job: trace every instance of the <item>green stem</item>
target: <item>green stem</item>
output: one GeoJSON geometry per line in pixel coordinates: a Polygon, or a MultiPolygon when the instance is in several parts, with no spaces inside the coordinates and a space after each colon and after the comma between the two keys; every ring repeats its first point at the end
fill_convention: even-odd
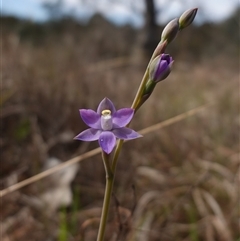
{"type": "Polygon", "coordinates": [[[103,241],[106,227],[107,220],[110,204],[113,186],[114,178],[114,174],[111,169],[110,165],[109,160],[110,155],[109,155],[104,152],[102,152],[102,156],[106,173],[106,184],[104,198],[102,211],[99,229],[98,234],[97,241],[103,241]]]}

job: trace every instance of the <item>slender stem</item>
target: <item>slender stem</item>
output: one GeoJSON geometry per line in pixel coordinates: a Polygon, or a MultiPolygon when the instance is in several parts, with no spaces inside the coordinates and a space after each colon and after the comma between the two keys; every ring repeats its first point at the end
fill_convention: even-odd
{"type": "MultiPolygon", "coordinates": [[[[104,237],[107,219],[110,205],[111,197],[114,181],[115,172],[118,158],[124,141],[123,140],[119,140],[116,147],[113,159],[112,165],[110,165],[109,158],[110,160],[110,155],[109,155],[104,152],[103,151],[102,156],[106,173],[106,185],[104,197],[103,206],[100,224],[97,240],[98,241],[103,241],[104,237]]],[[[167,44],[166,42],[160,42],[154,52],[150,60],[139,87],[134,100],[131,107],[135,110],[135,114],[141,105],[142,105],[141,100],[143,94],[144,88],[148,80],[149,76],[149,66],[151,62],[156,56],[160,54],[164,51],[167,44]]]]}
{"type": "Polygon", "coordinates": [[[107,179],[112,177],[113,175],[110,164],[110,154],[108,154],[103,151],[102,152],[102,157],[105,169],[106,175],[106,177],[107,179]]]}
{"type": "Polygon", "coordinates": [[[110,165],[109,160],[110,155],[109,155],[104,152],[102,152],[102,156],[106,173],[106,184],[104,198],[102,211],[99,229],[98,234],[97,241],[103,241],[106,227],[107,219],[110,205],[111,197],[113,186],[114,178],[114,174],[111,169],[110,165]]]}

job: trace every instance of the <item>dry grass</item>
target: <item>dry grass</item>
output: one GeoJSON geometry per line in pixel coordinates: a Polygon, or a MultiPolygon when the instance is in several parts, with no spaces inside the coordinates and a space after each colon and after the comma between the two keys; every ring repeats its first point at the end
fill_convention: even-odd
{"type": "MultiPolygon", "coordinates": [[[[151,241],[189,241],[224,241],[239,240],[239,186],[240,182],[239,155],[239,75],[238,70],[225,63],[220,57],[198,63],[182,63],[179,56],[175,63],[174,70],[169,78],[158,85],[153,95],[137,114],[132,124],[134,129],[141,129],[165,120],[206,103],[214,101],[215,105],[198,114],[146,135],[142,138],[125,144],[119,160],[112,204],[106,240],[151,241]]],[[[133,47],[131,31],[127,30],[114,30],[108,27],[101,31],[93,26],[91,30],[87,28],[72,36],[69,32],[58,39],[49,37],[48,41],[37,46],[27,41],[22,41],[15,32],[7,31],[3,38],[1,118],[2,128],[1,147],[3,151],[1,161],[1,189],[41,172],[47,157],[56,156],[63,161],[97,147],[96,143],[81,143],[72,141],[72,137],[85,128],[79,117],[78,108],[95,108],[103,97],[107,96],[119,107],[130,106],[143,73],[146,61],[141,54],[137,42],[133,47]],[[110,31],[114,31],[112,42],[105,36],[110,31]]],[[[49,213],[40,208],[35,201],[44,186],[48,186],[48,180],[40,181],[3,197],[1,202],[2,212],[2,237],[4,241],[51,240],[95,240],[101,209],[104,187],[104,172],[99,155],[81,163],[80,168],[72,184],[74,194],[73,203],[65,209],[49,213]]]]}

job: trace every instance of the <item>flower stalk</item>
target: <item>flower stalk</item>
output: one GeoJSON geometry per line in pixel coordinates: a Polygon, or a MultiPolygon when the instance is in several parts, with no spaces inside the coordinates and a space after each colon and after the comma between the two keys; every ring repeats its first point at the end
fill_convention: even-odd
{"type": "Polygon", "coordinates": [[[114,180],[114,175],[111,169],[110,160],[110,155],[106,153],[103,150],[102,155],[102,157],[105,169],[106,175],[106,184],[104,198],[102,212],[99,229],[97,239],[97,241],[103,241],[106,227],[107,220],[109,211],[111,198],[114,180]]]}
{"type": "MultiPolygon", "coordinates": [[[[163,37],[154,51],[146,69],[139,87],[133,102],[131,106],[131,108],[135,110],[134,115],[144,102],[148,99],[150,95],[146,96],[144,96],[144,89],[148,89],[152,92],[156,85],[156,83],[147,85],[149,78],[149,69],[152,62],[156,57],[162,54],[165,50],[167,46],[176,36],[178,31],[176,31],[177,27],[175,26],[171,29],[174,33],[170,35],[171,37],[170,42],[169,39],[163,39],[163,37]]],[[[114,154],[112,164],[113,179],[114,177],[117,164],[118,157],[119,157],[124,140],[120,139],[117,144],[114,154]]],[[[173,24],[176,24],[175,20],[173,24]]],[[[196,11],[197,13],[197,9],[195,9],[196,11]]],[[[130,122],[129,124],[126,126],[129,126],[130,122]]],[[[196,13],[194,16],[195,17],[196,13]]],[[[192,20],[193,21],[194,17],[192,20]]]]}
{"type": "Polygon", "coordinates": [[[80,114],[83,120],[90,128],[78,134],[75,139],[83,141],[94,141],[98,140],[99,144],[102,149],[102,157],[106,175],[106,185],[104,197],[102,213],[100,223],[97,239],[97,241],[103,241],[106,227],[114,181],[117,163],[124,140],[131,140],[142,136],[128,127],[134,115],[137,111],[150,96],[158,82],[162,81],[170,74],[173,61],[172,57],[168,54],[164,54],[167,45],[173,41],[177,35],[179,31],[191,24],[195,17],[197,12],[197,8],[185,11],[179,19],[175,19],[170,22],[163,31],[160,42],[154,51],[144,74],[133,102],[131,108],[125,108],[118,110],[116,110],[112,102],[106,98],[101,101],[96,112],[88,109],[81,109],[80,114]],[[117,143],[111,164],[111,157],[110,155],[114,148],[116,143],[116,138],[119,139],[117,143]]]}
{"type": "MultiPolygon", "coordinates": [[[[114,181],[115,174],[117,165],[117,161],[121,151],[123,145],[124,139],[119,139],[114,154],[112,163],[111,168],[111,174],[109,178],[107,172],[110,169],[106,168],[106,164],[105,163],[106,177],[106,187],[104,197],[102,215],[99,228],[97,241],[103,241],[105,231],[106,227],[107,217],[108,215],[111,198],[114,181]]],[[[159,44],[155,50],[150,60],[141,82],[134,100],[132,104],[131,108],[135,110],[135,114],[142,104],[143,104],[142,99],[144,91],[144,89],[149,78],[149,69],[151,61],[159,54],[163,53],[166,47],[166,42],[162,42],[164,43],[159,43],[159,44]]],[[[105,155],[103,158],[106,159],[105,155]]],[[[130,122],[129,124],[126,126],[129,126],[130,122]]]]}

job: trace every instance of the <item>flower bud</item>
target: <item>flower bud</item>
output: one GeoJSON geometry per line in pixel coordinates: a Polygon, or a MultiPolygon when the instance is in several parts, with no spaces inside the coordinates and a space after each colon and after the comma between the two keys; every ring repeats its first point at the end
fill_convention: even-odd
{"type": "Polygon", "coordinates": [[[169,75],[171,71],[171,67],[173,63],[173,61],[172,57],[168,54],[162,54],[153,59],[153,60],[150,64],[149,70],[149,74],[150,80],[154,82],[154,83],[158,83],[160,81],[164,80],[169,75]]]}
{"type": "Polygon", "coordinates": [[[174,19],[167,24],[163,31],[161,36],[161,40],[162,42],[166,40],[168,44],[169,43],[172,42],[177,35],[177,34],[179,30],[179,23],[177,18],[175,19],[174,19]]]}
{"type": "Polygon", "coordinates": [[[179,27],[181,31],[184,27],[185,28],[190,25],[193,21],[197,13],[198,9],[199,8],[193,8],[195,9],[190,9],[184,12],[179,19],[179,27]]]}
{"type": "Polygon", "coordinates": [[[173,63],[173,60],[171,56],[163,53],[154,58],[150,63],[149,70],[149,77],[147,82],[145,86],[141,97],[135,109],[135,111],[139,109],[148,98],[150,97],[154,90],[158,82],[164,80],[169,75],[171,71],[171,67],[173,63]]]}

